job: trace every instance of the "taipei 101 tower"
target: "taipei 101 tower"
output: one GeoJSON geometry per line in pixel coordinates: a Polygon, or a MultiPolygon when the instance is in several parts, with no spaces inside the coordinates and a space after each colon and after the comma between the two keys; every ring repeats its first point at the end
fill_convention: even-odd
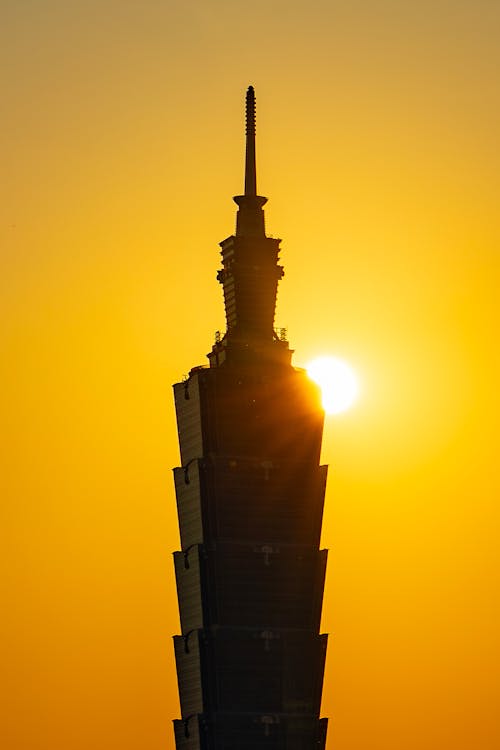
{"type": "Polygon", "coordinates": [[[311,750],[325,747],[327,720],[319,717],[327,637],[319,633],[327,553],[319,547],[327,468],[319,464],[324,416],[317,388],[303,370],[292,367],[288,342],[273,330],[277,290],[284,269],[279,264],[280,240],[266,236],[263,209],[267,198],[257,195],[255,159],[255,98],[252,86],[246,94],[246,158],[244,194],[233,198],[238,206],[235,233],[221,242],[222,267],[216,275],[223,289],[227,328],[208,354],[209,365],[194,367],[186,380],[174,386],[181,464],[174,472],[182,550],[174,553],[181,631],[174,641],[182,719],[174,720],[176,750],[311,750]]]}

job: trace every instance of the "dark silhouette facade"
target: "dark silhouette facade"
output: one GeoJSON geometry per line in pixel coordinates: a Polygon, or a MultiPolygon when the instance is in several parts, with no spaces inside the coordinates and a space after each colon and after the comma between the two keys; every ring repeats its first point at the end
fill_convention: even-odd
{"type": "Polygon", "coordinates": [[[324,747],[327,721],[319,716],[327,638],[319,632],[327,552],[319,547],[327,467],[319,465],[324,416],[317,388],[302,370],[292,367],[289,344],[273,331],[277,286],[284,272],[278,261],[280,240],[265,236],[263,207],[267,199],[257,195],[255,161],[255,100],[252,86],[247,91],[247,125],[245,194],[234,199],[238,206],[236,233],[222,242],[222,268],[217,275],[224,292],[227,330],[208,355],[209,367],[194,367],[185,381],[174,386],[182,467],[174,469],[182,551],[174,553],[182,635],[174,637],[182,719],[174,721],[176,750],[310,750],[324,747]]]}

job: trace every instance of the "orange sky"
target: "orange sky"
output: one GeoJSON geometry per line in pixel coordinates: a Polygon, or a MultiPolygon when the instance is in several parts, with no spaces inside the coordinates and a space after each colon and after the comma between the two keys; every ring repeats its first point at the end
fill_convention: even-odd
{"type": "Polygon", "coordinates": [[[170,720],[179,715],[171,636],[179,630],[171,553],[179,546],[171,468],[179,462],[171,387],[193,365],[204,363],[216,330],[224,328],[221,290],[214,277],[219,266],[218,242],[233,232],[235,209],[230,197],[243,189],[243,93],[250,82],[257,92],[259,192],[268,196],[267,232],[281,237],[286,278],[280,284],[276,324],[287,327],[297,366],[325,352],[346,358],[359,373],[363,396],[354,410],[326,421],[323,460],[330,464],[323,542],[330,549],[323,627],[330,635],[323,713],[330,717],[328,750],[499,750],[499,629],[498,328],[498,230],[500,5],[495,1],[257,0],[250,5],[220,0],[175,3],[168,0],[5,0],[0,33],[2,96],[0,216],[2,356],[2,519],[5,580],[2,646],[7,672],[2,748],[16,750],[174,750],[170,720]]]}

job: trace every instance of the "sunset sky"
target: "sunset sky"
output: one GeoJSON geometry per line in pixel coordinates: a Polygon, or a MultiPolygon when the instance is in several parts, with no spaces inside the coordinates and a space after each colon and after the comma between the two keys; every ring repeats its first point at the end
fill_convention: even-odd
{"type": "Polygon", "coordinates": [[[499,460],[499,259],[500,3],[496,0],[255,0],[251,3],[217,0],[2,0],[0,18],[1,138],[2,172],[0,195],[2,418],[2,560],[5,578],[1,644],[7,669],[0,744],[6,750],[174,750],[171,720],[180,716],[171,636],[179,631],[172,553],[179,541],[171,468],[180,464],[171,385],[204,359],[224,321],[221,289],[215,278],[220,259],[218,243],[234,232],[235,196],[243,188],[244,92],[250,83],[256,88],[258,189],[270,199],[265,211],[268,233],[282,238],[284,278],[279,287],[276,325],[286,327],[298,367],[319,355],[335,355],[348,361],[359,376],[361,395],[354,409],[326,419],[323,460],[330,465],[322,543],[330,549],[322,629],[330,634],[322,713],[330,718],[327,750],[497,750],[500,745],[499,460]]]}

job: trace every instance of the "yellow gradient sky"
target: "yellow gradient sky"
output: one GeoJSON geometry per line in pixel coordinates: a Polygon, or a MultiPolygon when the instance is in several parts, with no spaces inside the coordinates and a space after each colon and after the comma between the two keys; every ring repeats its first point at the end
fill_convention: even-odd
{"type": "Polygon", "coordinates": [[[330,551],[323,629],[331,634],[322,712],[330,718],[328,750],[499,750],[499,433],[499,130],[500,4],[495,0],[287,0],[190,0],[3,0],[0,27],[2,181],[0,188],[2,422],[2,557],[5,581],[1,642],[6,672],[1,746],[10,750],[174,750],[170,719],[179,715],[171,636],[179,630],[171,552],[179,546],[171,468],[179,463],[171,385],[194,365],[204,363],[216,329],[224,329],[222,293],[214,277],[219,266],[218,242],[233,232],[235,209],[230,197],[242,191],[244,90],[252,82],[257,92],[259,189],[268,198],[268,233],[282,237],[286,277],[280,284],[276,324],[287,327],[297,366],[320,354],[340,355],[358,371],[363,395],[356,408],[325,423],[324,461],[330,464],[323,541],[330,551]]]}

